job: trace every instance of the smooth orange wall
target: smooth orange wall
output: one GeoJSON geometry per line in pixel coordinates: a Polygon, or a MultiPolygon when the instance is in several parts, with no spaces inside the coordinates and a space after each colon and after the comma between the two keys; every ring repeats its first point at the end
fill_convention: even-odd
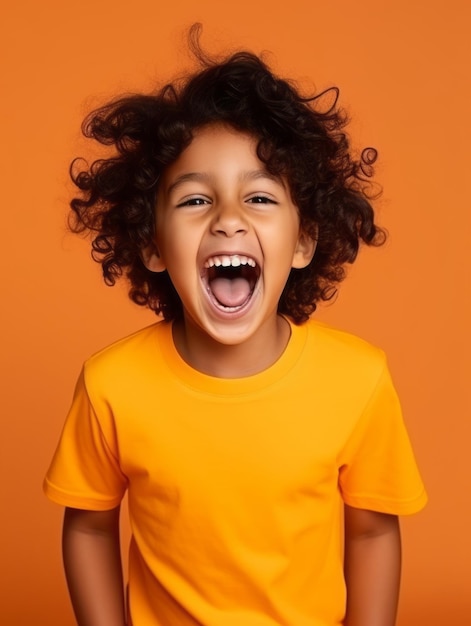
{"type": "Polygon", "coordinates": [[[204,22],[204,44],[216,51],[230,46],[272,51],[274,69],[319,89],[338,83],[342,100],[355,120],[351,129],[357,145],[377,145],[381,157],[378,174],[385,191],[379,206],[381,221],[392,233],[386,248],[365,251],[342,289],[336,304],[321,311],[318,316],[381,345],[387,351],[431,501],[424,512],[404,521],[404,577],[399,626],[466,624],[470,614],[470,473],[468,460],[470,439],[469,356],[470,285],[469,278],[470,222],[469,182],[470,178],[469,5],[463,0],[377,0],[322,2],[298,0],[281,5],[271,0],[225,2],[184,0],[84,0],[77,2],[22,0],[1,10],[1,185],[2,319],[1,510],[0,625],[5,626],[69,626],[73,624],[62,576],[59,542],[61,511],[42,497],[41,482],[58,436],[82,360],[98,348],[152,321],[152,316],[127,302],[123,288],[107,289],[101,283],[98,267],[89,261],[86,243],[67,234],[64,220],[70,189],[67,174],[69,160],[84,149],[77,129],[86,110],[118,92],[151,88],[157,78],[167,78],[189,63],[184,51],[184,28],[194,21],[204,22]]]}

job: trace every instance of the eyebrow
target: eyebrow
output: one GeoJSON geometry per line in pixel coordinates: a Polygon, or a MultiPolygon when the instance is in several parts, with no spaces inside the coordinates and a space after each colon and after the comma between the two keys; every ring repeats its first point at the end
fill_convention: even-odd
{"type": "MultiPolygon", "coordinates": [[[[203,172],[190,172],[178,176],[170,185],[167,190],[167,194],[169,194],[184,183],[189,182],[204,182],[208,183],[211,179],[211,175],[203,172]]],[[[239,182],[246,182],[259,179],[268,179],[284,187],[285,186],[281,177],[273,174],[263,169],[258,170],[251,170],[240,173],[239,182]]]]}
{"type": "Polygon", "coordinates": [[[268,179],[282,186],[284,186],[281,176],[276,175],[271,173],[265,169],[260,169],[256,170],[252,170],[241,173],[240,180],[243,182],[252,180],[263,179],[268,179]]]}
{"type": "Polygon", "coordinates": [[[173,183],[169,186],[167,190],[167,194],[169,194],[177,188],[186,182],[208,182],[210,177],[207,174],[195,172],[189,172],[191,173],[186,173],[179,176],[175,179],[173,183]]]}

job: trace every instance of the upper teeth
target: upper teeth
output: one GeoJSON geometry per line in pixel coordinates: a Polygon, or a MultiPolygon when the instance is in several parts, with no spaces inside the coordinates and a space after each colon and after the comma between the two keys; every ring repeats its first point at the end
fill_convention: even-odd
{"type": "Polygon", "coordinates": [[[209,258],[205,263],[205,268],[209,268],[214,266],[219,267],[238,267],[241,265],[248,265],[252,267],[256,267],[256,262],[251,258],[245,256],[237,255],[223,255],[209,258]]]}

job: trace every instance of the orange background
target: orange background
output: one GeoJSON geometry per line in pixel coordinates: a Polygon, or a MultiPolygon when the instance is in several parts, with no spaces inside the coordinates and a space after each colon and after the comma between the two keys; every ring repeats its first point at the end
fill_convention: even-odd
{"type": "Polygon", "coordinates": [[[123,288],[108,289],[102,285],[98,266],[89,261],[86,243],[66,233],[64,217],[71,189],[67,174],[69,160],[84,149],[77,129],[86,110],[119,92],[150,89],[158,78],[168,78],[188,65],[183,30],[194,21],[204,22],[203,43],[212,51],[233,47],[273,51],[272,66],[282,74],[298,79],[306,89],[337,84],[354,121],[350,129],[358,146],[372,144],[380,150],[378,177],[385,190],[378,206],[381,223],[391,231],[388,245],[379,250],[365,250],[333,306],[324,308],[318,316],[380,345],[387,351],[421,469],[429,491],[430,503],[423,513],[403,521],[405,556],[399,626],[464,624],[471,614],[470,561],[469,446],[471,431],[468,373],[470,302],[468,259],[470,248],[470,182],[469,12],[466,0],[376,0],[323,2],[294,0],[281,6],[271,0],[238,0],[230,4],[208,0],[86,0],[69,4],[61,0],[18,0],[2,10],[1,160],[2,348],[1,516],[0,623],[4,626],[71,626],[73,622],[62,576],[59,540],[62,511],[42,497],[41,483],[56,442],[82,360],[95,350],[153,320],[151,314],[128,303],[123,288]]]}

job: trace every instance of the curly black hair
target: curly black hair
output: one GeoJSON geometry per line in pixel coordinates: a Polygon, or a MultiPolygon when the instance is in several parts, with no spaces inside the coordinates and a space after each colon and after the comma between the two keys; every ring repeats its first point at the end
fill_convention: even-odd
{"type": "Polygon", "coordinates": [[[203,53],[198,42],[199,31],[196,25],[190,33],[190,46],[199,63],[199,71],[164,86],[156,94],[124,96],[88,114],[82,126],[84,135],[115,149],[109,158],[96,160],[89,168],[77,172],[78,159],[71,164],[71,177],[82,193],[71,201],[72,215],[70,226],[74,232],[93,231],[92,257],[101,263],[106,284],[111,285],[124,273],[130,281],[130,298],[138,304],[147,306],[170,321],[182,315],[182,304],[167,272],[153,273],[146,268],[141,258],[141,252],[154,238],[156,199],[160,177],[167,166],[175,161],[192,140],[194,130],[210,124],[221,123],[257,138],[257,155],[271,174],[284,176],[288,182],[292,198],[299,211],[302,230],[318,242],[315,257],[305,269],[292,269],[279,302],[279,312],[288,315],[297,323],[305,321],[314,310],[319,300],[329,300],[336,293],[336,286],[345,276],[345,264],[355,261],[361,241],[369,245],[379,245],[385,241],[385,231],[376,225],[371,201],[374,197],[370,180],[378,152],[372,148],[365,149],[358,159],[353,158],[344,128],[348,121],[347,116],[338,106],[338,88],[330,88],[334,103],[323,111],[320,104],[326,93],[305,97],[300,94],[292,82],[276,77],[259,57],[247,51],[239,51],[222,60],[214,60],[203,53]]]}

